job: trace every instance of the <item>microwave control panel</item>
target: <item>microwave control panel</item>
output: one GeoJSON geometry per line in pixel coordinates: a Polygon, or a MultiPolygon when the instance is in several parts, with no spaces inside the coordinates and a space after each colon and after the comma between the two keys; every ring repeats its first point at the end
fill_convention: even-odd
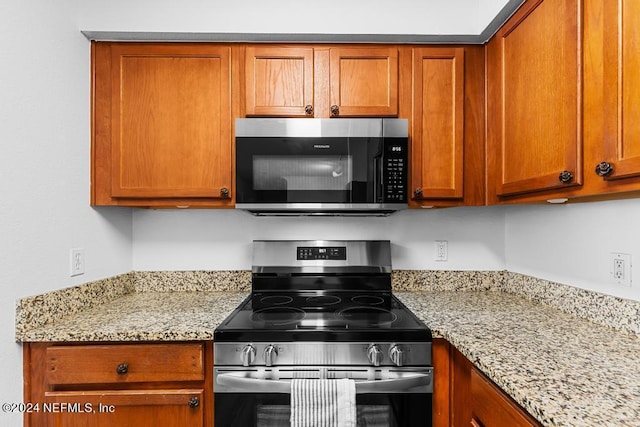
{"type": "Polygon", "coordinates": [[[384,202],[395,203],[403,203],[407,202],[407,147],[406,142],[390,142],[386,145],[384,162],[383,185],[384,202]]]}

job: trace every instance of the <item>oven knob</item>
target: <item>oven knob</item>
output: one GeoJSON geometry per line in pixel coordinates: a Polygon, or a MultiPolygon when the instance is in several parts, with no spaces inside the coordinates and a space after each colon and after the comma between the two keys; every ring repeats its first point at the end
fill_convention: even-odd
{"type": "Polygon", "coordinates": [[[243,347],[241,354],[242,365],[246,367],[251,365],[253,362],[255,358],[256,353],[255,349],[252,345],[248,344],[243,347]]]}
{"type": "Polygon", "coordinates": [[[275,346],[271,344],[264,348],[264,357],[265,365],[269,367],[272,366],[277,356],[277,350],[275,346]]]}
{"type": "Polygon", "coordinates": [[[390,348],[389,352],[389,356],[391,360],[396,366],[401,367],[403,366],[404,362],[404,353],[402,349],[397,345],[392,345],[390,348]]]}
{"type": "Polygon", "coordinates": [[[381,363],[383,359],[383,354],[378,345],[374,344],[372,344],[368,347],[367,354],[368,358],[371,363],[376,367],[380,366],[381,363]]]}

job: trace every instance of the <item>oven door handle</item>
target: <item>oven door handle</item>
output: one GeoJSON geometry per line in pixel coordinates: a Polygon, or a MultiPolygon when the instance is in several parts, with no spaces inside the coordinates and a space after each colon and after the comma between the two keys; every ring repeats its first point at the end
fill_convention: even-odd
{"type": "MultiPolygon", "coordinates": [[[[379,393],[386,393],[393,394],[415,392],[419,390],[422,392],[433,392],[432,376],[431,372],[423,373],[407,374],[399,378],[376,380],[356,380],[356,394],[379,393]]],[[[291,380],[279,380],[255,378],[240,376],[235,373],[222,373],[217,375],[214,387],[214,393],[217,385],[223,386],[225,392],[245,392],[260,393],[264,392],[290,394],[291,390],[291,380]]],[[[216,390],[222,392],[223,390],[216,390]]]]}

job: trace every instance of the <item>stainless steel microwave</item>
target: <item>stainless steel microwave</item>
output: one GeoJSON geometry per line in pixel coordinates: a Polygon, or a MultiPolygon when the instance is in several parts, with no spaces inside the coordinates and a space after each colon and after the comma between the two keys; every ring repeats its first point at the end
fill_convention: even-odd
{"type": "Polygon", "coordinates": [[[407,207],[408,124],[407,119],[374,118],[339,119],[278,118],[250,118],[236,120],[236,208],[264,215],[385,215],[407,207]]]}

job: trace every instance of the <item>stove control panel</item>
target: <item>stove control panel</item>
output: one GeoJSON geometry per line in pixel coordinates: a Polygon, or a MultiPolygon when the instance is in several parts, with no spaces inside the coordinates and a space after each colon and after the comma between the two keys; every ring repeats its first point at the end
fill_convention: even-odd
{"type": "Polygon", "coordinates": [[[431,365],[431,342],[302,342],[254,342],[248,343],[214,342],[214,366],[255,366],[318,365],[327,366],[334,365],[354,365],[379,367],[386,366],[394,366],[399,367],[431,365]]]}
{"type": "Polygon", "coordinates": [[[305,247],[297,246],[297,260],[346,260],[346,247],[342,246],[312,247],[305,247]]]}

